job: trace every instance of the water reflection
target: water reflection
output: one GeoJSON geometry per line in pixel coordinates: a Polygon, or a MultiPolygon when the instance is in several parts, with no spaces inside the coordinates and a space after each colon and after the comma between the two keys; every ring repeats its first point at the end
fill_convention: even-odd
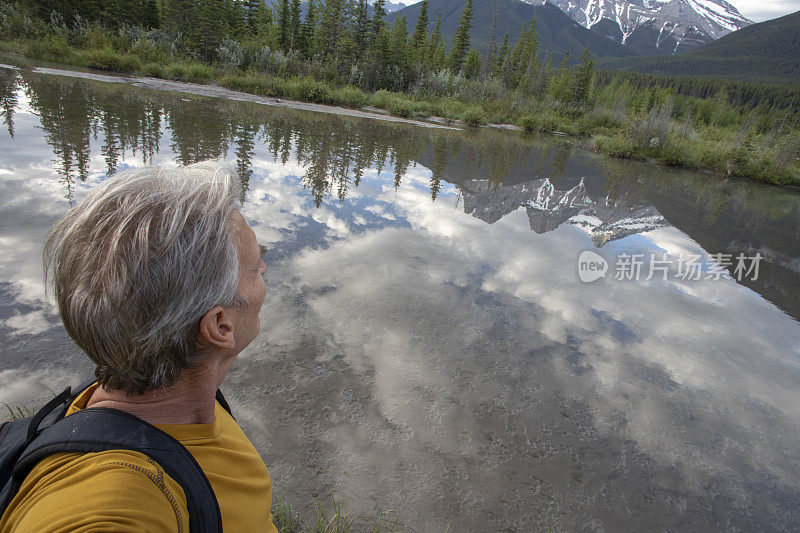
{"type": "Polygon", "coordinates": [[[466,530],[701,529],[791,529],[799,522],[800,325],[759,294],[798,317],[800,226],[797,195],[779,189],[715,181],[705,176],[596,157],[562,142],[540,141],[499,131],[464,133],[266,108],[253,104],[7,71],[1,68],[7,135],[0,137],[0,254],[0,318],[2,401],[23,402],[41,393],[41,386],[75,382],[88,368],[41,299],[40,244],[47,227],[110,170],[147,163],[186,163],[209,157],[233,158],[247,190],[243,211],[268,249],[268,298],[262,313],[263,334],[236,364],[226,383],[236,409],[271,469],[274,483],[298,506],[308,506],[312,494],[332,494],[365,515],[392,508],[421,530],[466,530]],[[674,280],[578,282],[575,260],[587,248],[610,260],[622,253],[690,253],[763,251],[762,277],[745,287],[732,280],[685,282],[674,280]]]}
{"type": "Polygon", "coordinates": [[[7,126],[9,135],[13,138],[14,134],[14,110],[17,105],[17,96],[16,94],[18,87],[16,72],[10,69],[4,69],[0,68],[0,112],[3,118],[3,124],[7,126]]]}

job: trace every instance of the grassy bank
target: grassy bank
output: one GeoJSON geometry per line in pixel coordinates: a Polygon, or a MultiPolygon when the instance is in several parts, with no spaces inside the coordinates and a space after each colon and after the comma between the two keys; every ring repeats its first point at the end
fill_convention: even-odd
{"type": "Polygon", "coordinates": [[[339,502],[332,498],[330,509],[318,503],[315,504],[315,516],[313,522],[307,523],[292,509],[285,499],[285,494],[273,498],[272,514],[274,523],[280,533],[386,533],[399,532],[410,533],[414,531],[406,526],[400,525],[399,521],[390,519],[387,512],[375,518],[368,519],[354,515],[339,502]]]}
{"type": "Polygon", "coordinates": [[[494,79],[468,79],[443,71],[426,79],[426,87],[404,92],[380,90],[371,93],[351,84],[340,85],[315,77],[315,70],[301,68],[275,53],[258,63],[256,59],[208,63],[185,59],[159,49],[158,44],[95,28],[79,38],[83,46],[72,45],[65,37],[51,35],[36,41],[21,39],[0,41],[0,59],[18,63],[26,58],[65,65],[198,83],[214,83],[230,89],[257,95],[354,108],[372,106],[397,116],[409,118],[437,117],[461,121],[469,126],[480,126],[488,122],[514,124],[530,132],[558,132],[581,138],[579,144],[614,157],[655,160],[672,166],[704,170],[776,184],[800,185],[800,134],[796,120],[791,124],[773,112],[739,109],[729,104],[723,96],[700,98],[681,95],[664,88],[641,89],[624,82],[593,86],[587,99],[580,104],[565,103],[554,97],[530,98],[504,88],[494,79]]]}

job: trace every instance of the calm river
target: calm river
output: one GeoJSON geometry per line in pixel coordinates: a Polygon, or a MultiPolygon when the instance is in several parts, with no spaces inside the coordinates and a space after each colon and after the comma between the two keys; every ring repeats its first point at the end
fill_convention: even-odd
{"type": "Polygon", "coordinates": [[[334,497],[355,516],[374,517],[385,511],[418,532],[551,531],[733,530],[798,531],[800,527],[800,193],[599,156],[558,139],[490,129],[471,132],[276,108],[260,104],[0,68],[0,401],[32,408],[54,389],[77,383],[92,371],[86,359],[69,340],[44,296],[40,255],[46,230],[109,172],[149,163],[173,165],[219,156],[232,162],[247,188],[242,211],[267,249],[267,292],[260,337],[239,357],[223,387],[240,421],[269,466],[275,490],[307,517],[334,497]]]}

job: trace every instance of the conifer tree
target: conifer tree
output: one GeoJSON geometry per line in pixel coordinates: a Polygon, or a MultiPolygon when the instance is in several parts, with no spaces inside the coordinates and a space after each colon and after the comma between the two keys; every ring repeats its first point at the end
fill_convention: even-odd
{"type": "Polygon", "coordinates": [[[341,33],[342,20],[346,14],[343,0],[327,0],[322,8],[321,19],[319,26],[317,27],[316,42],[316,51],[321,54],[336,57],[341,33]]]}
{"type": "Polygon", "coordinates": [[[358,0],[355,9],[353,20],[352,32],[356,50],[356,58],[360,58],[364,52],[369,41],[369,36],[370,22],[368,16],[368,5],[367,0],[358,0]]]}
{"type": "Polygon", "coordinates": [[[573,102],[586,103],[590,92],[594,70],[594,61],[587,46],[584,51],[581,57],[581,62],[577,69],[574,84],[573,102]]]}
{"type": "Polygon", "coordinates": [[[255,17],[256,23],[256,32],[258,35],[265,36],[271,34],[273,23],[273,13],[272,9],[266,6],[265,2],[259,2],[255,17]]]}
{"type": "Polygon", "coordinates": [[[512,90],[516,89],[519,84],[521,76],[520,69],[520,65],[522,53],[524,46],[524,37],[527,31],[527,23],[524,23],[520,36],[511,51],[507,54],[502,67],[502,75],[504,83],[512,90]]]}
{"type": "Polygon", "coordinates": [[[473,0],[467,0],[467,4],[461,14],[460,20],[454,35],[450,55],[448,59],[449,66],[454,73],[457,73],[461,68],[470,44],[470,35],[471,23],[473,15],[473,0]]]}
{"type": "Polygon", "coordinates": [[[464,69],[465,75],[468,79],[472,79],[476,78],[480,74],[481,66],[481,62],[480,57],[478,51],[474,48],[472,48],[465,58],[464,63],[464,69]]]}
{"type": "Polygon", "coordinates": [[[428,18],[427,14],[428,6],[428,0],[423,0],[420,4],[420,13],[417,19],[414,32],[410,44],[411,51],[414,56],[414,62],[419,63],[424,62],[427,46],[428,24],[428,18]]]}
{"type": "Polygon", "coordinates": [[[538,35],[535,29],[535,19],[530,26],[525,24],[518,40],[513,49],[507,55],[502,70],[503,80],[510,89],[522,89],[527,91],[532,80],[539,70],[539,64],[537,56],[538,44],[538,35]]]}
{"type": "Polygon", "coordinates": [[[199,6],[199,44],[197,48],[202,58],[207,61],[211,61],[215,58],[217,49],[220,45],[224,36],[227,33],[225,25],[226,15],[226,9],[225,0],[203,0],[199,6]]]}
{"type": "Polygon", "coordinates": [[[302,25],[301,32],[301,42],[299,47],[304,56],[308,58],[313,57],[315,53],[314,46],[314,39],[316,32],[316,19],[317,7],[316,0],[309,0],[308,3],[305,18],[302,25]]]}
{"type": "Polygon", "coordinates": [[[538,33],[535,28],[535,19],[534,19],[524,36],[523,48],[520,60],[520,72],[521,74],[520,83],[526,95],[530,92],[532,82],[537,75],[540,69],[540,64],[537,57],[538,45],[538,33]]]}
{"type": "Polygon", "coordinates": [[[499,76],[501,72],[502,66],[509,52],[508,33],[506,33],[501,47],[496,58],[495,59],[492,72],[494,76],[499,76]]]}
{"type": "Polygon", "coordinates": [[[551,95],[552,95],[554,99],[561,101],[572,100],[572,73],[569,64],[570,54],[567,52],[558,71],[551,81],[550,86],[551,95]]]}
{"type": "Polygon", "coordinates": [[[158,28],[160,25],[158,6],[155,0],[144,0],[142,7],[140,20],[133,22],[140,24],[146,28],[158,28]]]}
{"type": "Polygon", "coordinates": [[[357,57],[357,49],[353,32],[354,24],[354,19],[357,7],[356,0],[344,0],[343,4],[342,19],[339,32],[340,34],[338,39],[337,52],[344,64],[354,64],[357,57]]]}
{"type": "Polygon", "coordinates": [[[244,35],[246,31],[246,22],[244,10],[242,3],[237,0],[228,0],[226,25],[229,32],[235,36],[240,37],[244,35]]]}
{"type": "Polygon", "coordinates": [[[277,7],[277,20],[278,42],[278,46],[283,50],[288,50],[290,37],[290,23],[289,21],[290,17],[288,0],[279,0],[277,7]]]}
{"type": "Polygon", "coordinates": [[[298,46],[300,38],[301,22],[301,17],[300,13],[301,9],[300,4],[300,0],[291,0],[289,7],[289,49],[296,49],[298,46]]]}
{"type": "Polygon", "coordinates": [[[375,89],[392,87],[394,79],[389,69],[391,57],[391,49],[390,36],[387,24],[381,23],[378,32],[374,37],[373,41],[370,47],[370,53],[372,57],[371,67],[373,71],[373,79],[372,88],[375,89]]]}
{"type": "Polygon", "coordinates": [[[244,20],[250,34],[254,34],[258,32],[259,12],[264,6],[264,0],[244,0],[243,4],[244,20]]]}
{"type": "Polygon", "coordinates": [[[198,12],[196,3],[190,0],[165,0],[163,7],[163,25],[164,29],[173,34],[182,34],[186,45],[198,26],[198,12]]]}
{"type": "Polygon", "coordinates": [[[438,14],[436,23],[430,37],[427,54],[428,69],[437,70],[444,68],[444,48],[441,30],[441,11],[438,14]]]}
{"type": "Polygon", "coordinates": [[[396,18],[390,34],[390,47],[391,51],[390,64],[399,68],[405,79],[395,80],[398,88],[402,89],[405,82],[407,68],[408,64],[407,41],[407,24],[404,14],[396,18]]]}
{"type": "Polygon", "coordinates": [[[484,75],[491,75],[494,70],[494,63],[496,51],[496,44],[497,22],[499,14],[499,0],[495,0],[495,7],[489,42],[484,59],[485,62],[483,67],[484,75]]]}
{"type": "Polygon", "coordinates": [[[384,6],[385,4],[385,0],[374,0],[376,1],[372,4],[373,8],[372,29],[374,36],[377,36],[381,27],[385,24],[384,17],[386,13],[384,6]]]}

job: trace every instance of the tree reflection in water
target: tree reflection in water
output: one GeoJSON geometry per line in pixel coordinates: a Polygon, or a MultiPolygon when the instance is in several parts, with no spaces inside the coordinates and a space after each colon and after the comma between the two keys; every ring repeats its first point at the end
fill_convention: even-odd
{"type": "Polygon", "coordinates": [[[14,112],[22,89],[39,118],[46,142],[51,146],[66,199],[72,204],[75,180],[86,181],[92,142],[100,139],[100,151],[109,173],[114,173],[127,155],[140,156],[143,163],[153,162],[165,133],[177,163],[186,164],[209,158],[227,157],[233,148],[237,172],[247,193],[257,146],[266,146],[274,161],[286,165],[292,157],[303,170],[300,178],[318,208],[328,196],[344,201],[368,171],[380,174],[389,168],[397,189],[410,169],[419,164],[429,170],[430,198],[435,202],[444,182],[454,184],[464,201],[463,210],[491,224],[520,207],[526,208],[534,232],[550,231],[580,215],[600,216],[601,225],[589,229],[596,245],[666,224],[677,226],[712,252],[764,251],[765,269],[761,280],[746,283],[796,317],[800,317],[800,305],[792,295],[800,292],[800,278],[791,260],[800,254],[800,201],[796,195],[750,183],[734,184],[694,173],[668,171],[662,167],[579,154],[566,142],[539,142],[522,134],[492,130],[466,132],[409,126],[405,124],[314,113],[294,113],[249,103],[138,89],[125,85],[41,75],[2,68],[0,72],[0,111],[10,136],[14,136],[14,112]],[[645,222],[621,228],[613,224],[632,217],[645,222]]]}

